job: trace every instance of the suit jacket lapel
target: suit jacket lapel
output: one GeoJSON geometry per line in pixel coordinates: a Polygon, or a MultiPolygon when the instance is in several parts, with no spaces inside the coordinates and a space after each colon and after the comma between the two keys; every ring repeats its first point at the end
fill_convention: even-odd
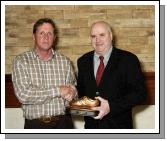
{"type": "MultiPolygon", "coordinates": [[[[113,76],[115,69],[116,71],[117,61],[117,49],[113,47],[113,49],[107,64],[103,73],[103,75],[101,81],[99,85],[100,88],[101,84],[105,82],[104,80],[107,80],[110,75],[112,78],[112,74],[113,76]]],[[[97,86],[96,83],[96,79],[94,75],[94,63],[93,61],[94,51],[92,51],[88,58],[89,60],[87,61],[88,63],[86,68],[90,69],[88,70],[87,71],[90,82],[89,80],[88,85],[92,85],[93,90],[95,88],[96,90],[97,86]]]]}
{"type": "Polygon", "coordinates": [[[88,62],[90,63],[86,64],[89,66],[86,68],[90,69],[88,71],[90,78],[90,82],[87,82],[91,85],[92,85],[93,88],[96,88],[96,80],[94,74],[94,64],[93,59],[94,55],[94,51],[93,50],[89,57],[89,61],[88,62]]]}

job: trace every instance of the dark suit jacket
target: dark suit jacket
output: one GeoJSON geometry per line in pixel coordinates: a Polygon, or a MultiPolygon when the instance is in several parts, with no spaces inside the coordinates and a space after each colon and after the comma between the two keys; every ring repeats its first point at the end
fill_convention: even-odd
{"type": "Polygon", "coordinates": [[[100,120],[96,120],[91,117],[84,117],[85,121],[85,128],[102,128],[100,129],[107,128],[121,128],[126,129],[133,128],[132,115],[132,107],[143,102],[146,97],[146,91],[144,83],[144,80],[139,61],[137,57],[133,54],[129,52],[114,48],[113,49],[107,65],[105,68],[101,81],[98,87],[97,87],[95,78],[94,74],[93,59],[94,51],[87,53],[78,59],[77,66],[78,64],[78,74],[77,85],[79,97],[88,96],[93,99],[96,95],[97,91],[101,97],[108,100],[110,108],[110,113],[104,117],[100,120]]]}

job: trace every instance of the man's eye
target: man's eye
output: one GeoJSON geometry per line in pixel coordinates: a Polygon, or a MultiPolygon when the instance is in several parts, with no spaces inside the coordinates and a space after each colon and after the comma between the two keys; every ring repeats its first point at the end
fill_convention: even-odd
{"type": "Polygon", "coordinates": [[[44,32],[41,32],[40,35],[44,35],[44,32]]]}
{"type": "Polygon", "coordinates": [[[50,36],[54,35],[50,32],[47,34],[50,36]]]}

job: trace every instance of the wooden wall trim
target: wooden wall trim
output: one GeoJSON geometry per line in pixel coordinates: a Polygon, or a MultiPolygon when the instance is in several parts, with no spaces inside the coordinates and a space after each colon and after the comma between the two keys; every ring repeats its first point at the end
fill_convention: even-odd
{"type": "Polygon", "coordinates": [[[155,105],[155,72],[146,72],[144,73],[145,77],[145,82],[147,89],[147,99],[145,103],[143,104],[148,105],[155,105]]]}
{"type": "MultiPolygon", "coordinates": [[[[21,104],[16,97],[14,93],[13,85],[12,82],[11,78],[11,74],[5,74],[5,107],[8,108],[17,108],[21,107],[21,104]]],[[[155,103],[155,73],[153,72],[146,72],[144,73],[145,77],[145,81],[147,89],[147,99],[145,103],[143,104],[146,105],[154,105],[155,103]]]]}
{"type": "Polygon", "coordinates": [[[17,108],[21,107],[21,104],[16,97],[14,93],[13,82],[12,84],[11,74],[5,74],[5,108],[17,108]]]}

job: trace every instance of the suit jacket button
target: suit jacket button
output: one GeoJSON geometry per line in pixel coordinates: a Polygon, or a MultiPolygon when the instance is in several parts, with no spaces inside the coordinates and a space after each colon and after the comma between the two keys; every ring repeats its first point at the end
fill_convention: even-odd
{"type": "Polygon", "coordinates": [[[99,96],[100,95],[99,92],[96,92],[96,96],[99,96]]]}

